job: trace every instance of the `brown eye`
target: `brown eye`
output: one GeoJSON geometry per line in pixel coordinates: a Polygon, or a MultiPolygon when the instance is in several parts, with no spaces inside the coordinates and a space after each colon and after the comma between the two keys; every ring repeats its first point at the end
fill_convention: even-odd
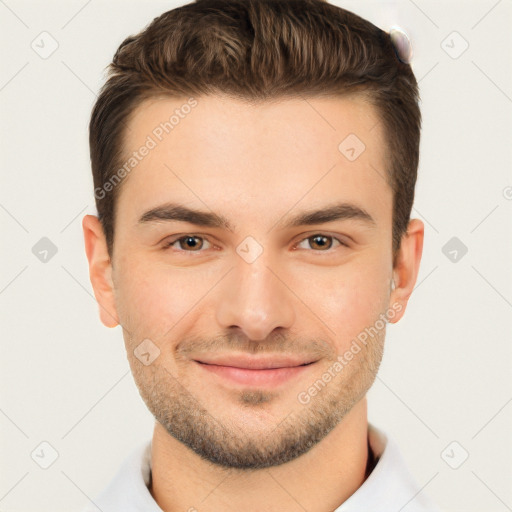
{"type": "Polygon", "coordinates": [[[165,248],[170,248],[174,246],[174,250],[178,252],[200,252],[204,245],[209,243],[208,241],[201,237],[193,235],[187,235],[170,242],[166,244],[165,248]]]}
{"type": "Polygon", "coordinates": [[[179,244],[180,242],[180,247],[185,250],[190,249],[194,251],[201,249],[203,242],[201,238],[193,236],[188,236],[178,240],[179,244]]]}
{"type": "Polygon", "coordinates": [[[332,237],[330,237],[322,235],[316,235],[314,236],[309,238],[310,242],[310,246],[318,248],[322,250],[329,249],[332,245],[332,237]]]}
{"type": "MultiPolygon", "coordinates": [[[[302,244],[307,243],[308,246],[313,249],[317,252],[328,252],[332,248],[335,243],[342,246],[347,246],[345,244],[333,236],[321,234],[316,234],[306,238],[299,243],[298,248],[302,244]]],[[[307,249],[309,247],[304,247],[307,249]]]]}

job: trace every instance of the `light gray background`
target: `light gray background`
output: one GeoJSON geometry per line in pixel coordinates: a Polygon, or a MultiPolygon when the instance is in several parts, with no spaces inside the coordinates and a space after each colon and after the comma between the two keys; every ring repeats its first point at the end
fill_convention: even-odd
{"type": "MultiPolygon", "coordinates": [[[[110,331],[101,325],[89,282],[80,218],[95,211],[89,164],[87,127],[93,102],[104,77],[103,72],[121,41],[163,12],[182,3],[166,1],[55,1],[47,2],[0,0],[2,60],[0,81],[2,186],[0,192],[0,217],[2,229],[0,304],[2,330],[0,419],[1,443],[0,511],[33,512],[77,511],[107,484],[133,446],[151,437],[153,420],[139,396],[128,368],[120,327],[110,331]],[[45,60],[30,47],[43,30],[51,34],[60,47],[45,60]],[[31,250],[42,237],[48,237],[59,251],[45,263],[39,260],[31,250]],[[47,441],[58,453],[58,458],[47,470],[38,466],[52,451],[40,442],[47,441]]],[[[512,127],[512,2],[491,0],[466,2],[420,0],[366,2],[349,0],[337,2],[386,30],[400,24],[410,35],[414,47],[413,68],[420,85],[424,120],[418,187],[413,215],[426,224],[425,248],[418,282],[403,320],[389,327],[385,355],[379,376],[369,395],[369,419],[396,439],[416,479],[445,511],[488,512],[512,510],[512,388],[511,384],[512,252],[512,127]],[[441,250],[453,236],[465,244],[469,252],[453,263],[441,250]],[[470,456],[457,470],[448,466],[459,463],[466,450],[470,456]],[[464,39],[470,46],[461,55],[464,39]]]]}

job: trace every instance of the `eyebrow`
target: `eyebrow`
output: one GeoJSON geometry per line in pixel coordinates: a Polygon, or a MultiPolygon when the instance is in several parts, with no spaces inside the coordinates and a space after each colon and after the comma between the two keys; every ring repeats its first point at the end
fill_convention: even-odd
{"type": "MultiPolygon", "coordinates": [[[[172,203],[168,203],[148,210],[140,217],[138,223],[143,224],[154,222],[167,221],[178,221],[190,223],[201,227],[218,228],[222,228],[232,232],[235,230],[234,227],[226,217],[215,213],[189,208],[180,204],[172,203]]],[[[372,216],[365,210],[353,204],[347,203],[339,203],[319,209],[301,212],[287,221],[281,220],[276,224],[280,229],[331,222],[338,220],[353,219],[359,220],[372,225],[376,224],[372,216]]]]}
{"type": "Polygon", "coordinates": [[[153,208],[145,212],[139,219],[138,223],[141,224],[152,222],[165,221],[178,221],[187,222],[198,226],[216,228],[223,228],[233,232],[233,226],[224,216],[213,213],[189,208],[179,204],[171,203],[170,203],[153,208]]]}

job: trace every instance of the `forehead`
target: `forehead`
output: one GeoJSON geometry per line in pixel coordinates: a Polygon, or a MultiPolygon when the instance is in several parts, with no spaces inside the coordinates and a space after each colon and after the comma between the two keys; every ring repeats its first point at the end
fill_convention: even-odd
{"type": "Polygon", "coordinates": [[[125,140],[125,161],[133,160],[118,200],[118,210],[128,205],[134,216],[165,202],[179,200],[190,205],[214,210],[222,204],[225,213],[241,218],[258,214],[258,222],[264,222],[262,212],[278,218],[297,203],[314,206],[345,199],[373,209],[376,216],[391,210],[391,191],[386,179],[386,149],[381,124],[374,108],[361,97],[313,98],[291,98],[251,103],[219,95],[193,98],[154,98],[141,104],[131,116],[125,140]]]}

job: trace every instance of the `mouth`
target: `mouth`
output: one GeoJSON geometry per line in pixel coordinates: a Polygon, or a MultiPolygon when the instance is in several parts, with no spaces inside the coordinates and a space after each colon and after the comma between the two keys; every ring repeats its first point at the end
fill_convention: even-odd
{"type": "Polygon", "coordinates": [[[242,356],[236,357],[214,357],[194,359],[201,369],[215,376],[220,379],[230,381],[231,384],[237,384],[245,386],[260,387],[274,387],[289,381],[289,380],[302,374],[309,370],[318,361],[301,358],[297,358],[278,356],[252,357],[242,356]]]}

